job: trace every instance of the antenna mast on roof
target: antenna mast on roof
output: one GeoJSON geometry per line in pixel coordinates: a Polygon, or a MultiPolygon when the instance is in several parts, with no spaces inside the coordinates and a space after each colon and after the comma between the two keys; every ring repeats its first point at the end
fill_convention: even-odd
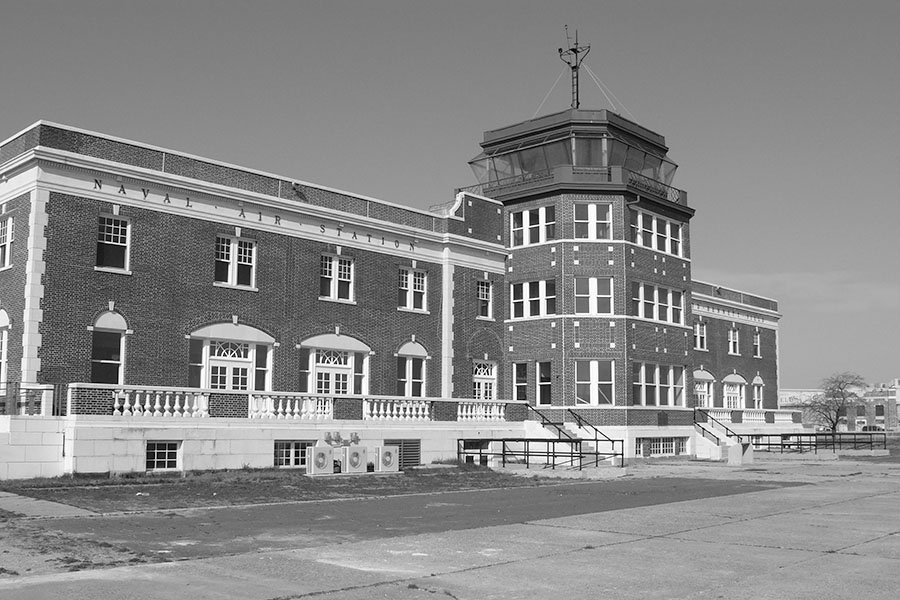
{"type": "Polygon", "coordinates": [[[567,49],[559,48],[558,52],[561,59],[568,64],[571,71],[572,87],[572,98],[571,107],[576,110],[580,105],[579,90],[579,72],[581,64],[590,50],[590,45],[582,46],[578,46],[578,33],[576,29],[574,44],[572,44],[570,39],[567,25],[565,26],[567,41],[570,47],[567,49]]]}

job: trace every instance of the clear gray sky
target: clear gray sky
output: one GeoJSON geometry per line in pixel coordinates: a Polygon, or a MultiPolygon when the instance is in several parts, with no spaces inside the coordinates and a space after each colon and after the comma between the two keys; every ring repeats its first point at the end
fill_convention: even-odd
{"type": "MultiPolygon", "coordinates": [[[[897,247],[900,204],[896,183],[900,162],[900,1],[873,1],[592,0],[314,1],[291,2],[72,0],[0,0],[0,140],[43,118],[421,208],[451,200],[453,188],[475,183],[466,163],[478,153],[483,131],[531,118],[565,67],[558,57],[566,23],[593,47],[585,63],[617,96],[615,110],[664,135],[680,168],[675,181],[698,211],[691,228],[694,277],[772,297],[781,302],[781,387],[809,387],[836,370],[855,370],[873,383],[900,377],[900,272],[897,247]]],[[[612,108],[595,84],[583,77],[582,108],[612,108]]],[[[569,92],[564,77],[544,103],[541,114],[568,108],[569,92]]]]}

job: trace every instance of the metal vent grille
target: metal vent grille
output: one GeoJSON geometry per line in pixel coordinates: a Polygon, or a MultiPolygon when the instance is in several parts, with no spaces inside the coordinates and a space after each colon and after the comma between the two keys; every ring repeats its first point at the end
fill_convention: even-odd
{"type": "Polygon", "coordinates": [[[421,439],[387,439],[383,442],[385,446],[395,446],[399,447],[399,465],[400,469],[416,466],[421,464],[421,439]]]}

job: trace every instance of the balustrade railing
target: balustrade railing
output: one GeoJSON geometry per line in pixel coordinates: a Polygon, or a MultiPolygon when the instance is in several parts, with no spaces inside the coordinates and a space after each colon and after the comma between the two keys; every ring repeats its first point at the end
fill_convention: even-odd
{"type": "Polygon", "coordinates": [[[383,398],[365,398],[363,404],[363,420],[415,421],[430,421],[432,401],[422,399],[383,398]]]}
{"type": "Polygon", "coordinates": [[[767,411],[760,409],[744,409],[742,419],[743,423],[765,423],[766,421],[765,415],[767,411]]]}
{"type": "Polygon", "coordinates": [[[505,421],[505,404],[501,402],[459,402],[457,412],[457,421],[505,421]]]}
{"type": "Polygon", "coordinates": [[[266,394],[252,394],[249,399],[249,418],[265,419],[322,420],[332,420],[334,413],[334,403],[332,397],[311,396],[288,394],[264,393],[266,394]]]}
{"type": "Polygon", "coordinates": [[[167,417],[209,417],[209,393],[194,389],[161,389],[149,387],[129,387],[114,390],[113,415],[118,416],[167,417]]]}

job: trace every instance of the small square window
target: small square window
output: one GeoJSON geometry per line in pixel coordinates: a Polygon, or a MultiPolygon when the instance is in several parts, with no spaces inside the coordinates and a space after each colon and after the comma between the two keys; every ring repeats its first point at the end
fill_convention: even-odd
{"type": "Polygon", "coordinates": [[[146,441],[146,471],[170,471],[179,469],[179,451],[181,442],[177,441],[146,441]]]}

